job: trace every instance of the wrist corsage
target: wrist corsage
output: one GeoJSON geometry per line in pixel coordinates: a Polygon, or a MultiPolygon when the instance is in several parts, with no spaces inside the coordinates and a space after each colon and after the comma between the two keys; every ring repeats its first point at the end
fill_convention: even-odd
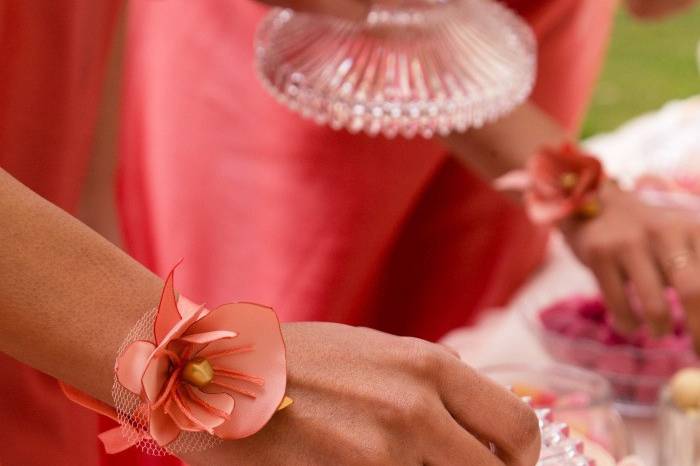
{"type": "Polygon", "coordinates": [[[183,297],[176,297],[172,271],[166,280],[159,306],[144,316],[132,329],[119,350],[114,370],[115,378],[112,392],[115,409],[68,387],[64,388],[71,399],[118,420],[121,426],[100,435],[107,451],[115,453],[134,445],[151,454],[181,453],[206,449],[225,439],[240,439],[251,435],[262,429],[277,411],[292,403],[285,395],[286,383],[286,364],[285,347],[278,319],[273,309],[250,303],[225,304],[212,310],[195,305],[183,297]]]}
{"type": "Polygon", "coordinates": [[[605,175],[600,160],[584,152],[572,143],[566,143],[558,147],[544,147],[530,158],[526,169],[510,172],[498,179],[495,184],[498,189],[523,191],[526,207],[529,215],[534,222],[549,224],[557,223],[569,218],[591,218],[597,216],[602,208],[599,193],[605,179],[605,175]]]}

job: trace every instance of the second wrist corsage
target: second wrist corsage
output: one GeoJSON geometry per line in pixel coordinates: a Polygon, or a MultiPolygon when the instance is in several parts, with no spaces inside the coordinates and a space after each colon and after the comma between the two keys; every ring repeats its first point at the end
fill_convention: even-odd
{"type": "Polygon", "coordinates": [[[591,218],[597,216],[603,207],[600,198],[600,191],[606,178],[601,162],[593,156],[584,152],[572,143],[566,143],[558,147],[544,147],[531,157],[525,170],[512,171],[495,181],[496,188],[503,190],[516,190],[524,192],[524,199],[529,216],[537,223],[555,224],[569,218],[591,218]]]}

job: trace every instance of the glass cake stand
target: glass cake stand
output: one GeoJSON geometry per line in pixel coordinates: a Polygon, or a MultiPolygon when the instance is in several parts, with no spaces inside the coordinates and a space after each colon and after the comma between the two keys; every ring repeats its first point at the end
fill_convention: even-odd
{"type": "Polygon", "coordinates": [[[357,22],[324,15],[298,13],[287,9],[273,9],[260,25],[256,40],[256,58],[259,75],[266,88],[282,103],[303,116],[334,128],[376,135],[412,137],[419,134],[427,138],[481,126],[506,114],[528,97],[534,84],[536,64],[536,42],[531,29],[521,18],[500,3],[492,0],[397,0],[390,3],[381,1],[374,4],[365,20],[357,22]]]}

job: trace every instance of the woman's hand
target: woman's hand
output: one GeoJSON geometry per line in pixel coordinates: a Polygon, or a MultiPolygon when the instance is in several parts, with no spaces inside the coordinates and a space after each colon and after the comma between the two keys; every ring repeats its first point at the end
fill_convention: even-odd
{"type": "Polygon", "coordinates": [[[351,19],[362,19],[367,15],[370,3],[370,0],[258,0],[262,3],[283,8],[290,8],[299,11],[326,14],[351,19]]]}
{"type": "Polygon", "coordinates": [[[650,20],[663,18],[675,13],[682,12],[696,3],[696,0],[626,0],[626,5],[629,11],[635,16],[641,19],[650,20]]]}
{"type": "Polygon", "coordinates": [[[621,190],[612,183],[607,183],[601,191],[601,202],[603,209],[599,216],[589,220],[571,221],[563,226],[567,239],[578,256],[595,273],[608,307],[612,310],[616,326],[626,332],[637,327],[643,318],[659,336],[668,331],[670,326],[669,304],[664,289],[669,286],[675,288],[687,313],[688,323],[696,343],[696,349],[700,349],[700,223],[682,212],[649,205],[643,202],[633,193],[621,190]],[[631,299],[638,300],[641,316],[634,313],[631,299]]]}
{"type": "Polygon", "coordinates": [[[292,406],[278,413],[262,431],[247,439],[226,442],[215,449],[184,458],[192,465],[319,465],[399,465],[532,466],[537,462],[540,443],[538,422],[531,409],[508,391],[476,373],[445,348],[416,339],[391,336],[376,331],[333,324],[301,323],[284,325],[283,330],[288,350],[288,395],[295,400],[292,406]],[[496,445],[496,455],[488,447],[489,441],[496,445]]]}

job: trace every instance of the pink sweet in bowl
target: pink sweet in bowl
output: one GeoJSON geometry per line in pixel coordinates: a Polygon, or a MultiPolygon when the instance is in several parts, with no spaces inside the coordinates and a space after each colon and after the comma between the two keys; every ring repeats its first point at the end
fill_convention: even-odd
{"type": "Polygon", "coordinates": [[[690,338],[686,333],[683,323],[683,312],[675,297],[671,295],[670,300],[673,305],[673,326],[671,334],[659,339],[653,338],[647,329],[643,328],[630,335],[621,334],[613,328],[606,308],[600,297],[571,296],[535,310],[528,319],[535,328],[544,346],[556,360],[594,371],[608,379],[612,386],[616,403],[623,414],[640,416],[653,415],[660,389],[676,371],[684,367],[698,365],[699,361],[694,355],[690,338]]]}

